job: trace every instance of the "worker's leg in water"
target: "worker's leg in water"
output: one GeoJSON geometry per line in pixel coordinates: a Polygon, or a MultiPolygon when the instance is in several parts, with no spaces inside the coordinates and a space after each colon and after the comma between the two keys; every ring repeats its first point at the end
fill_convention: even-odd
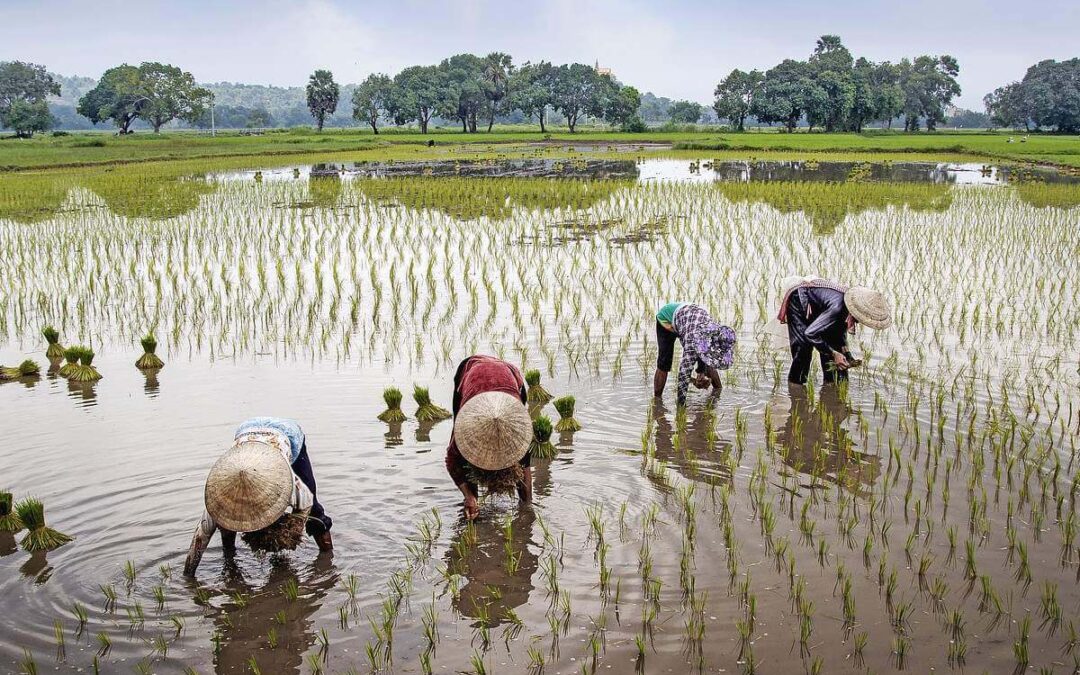
{"type": "Polygon", "coordinates": [[[667,377],[673,366],[674,348],[678,337],[673,331],[668,330],[657,320],[656,325],[656,333],[658,352],[656,371],[654,377],[654,396],[660,397],[666,385],[667,377]]]}
{"type": "Polygon", "coordinates": [[[307,533],[314,538],[321,551],[332,550],[332,540],[330,532],[333,522],[330,516],[325,513],[325,509],[318,500],[316,483],[305,443],[292,467],[293,471],[301,481],[312,493],[313,503],[306,526],[307,533]]]}
{"type": "Polygon", "coordinates": [[[788,382],[805,386],[808,378],[813,356],[814,349],[810,345],[799,342],[793,342],[791,346],[792,360],[792,364],[789,371],[788,382]]]}

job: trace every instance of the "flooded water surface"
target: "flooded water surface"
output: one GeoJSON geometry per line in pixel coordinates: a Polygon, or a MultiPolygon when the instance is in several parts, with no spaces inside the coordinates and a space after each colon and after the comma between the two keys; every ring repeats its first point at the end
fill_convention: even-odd
{"type": "Polygon", "coordinates": [[[0,382],[6,442],[0,488],[44,501],[46,522],[75,540],[46,554],[20,548],[25,532],[0,534],[0,671],[271,673],[354,672],[788,672],[1073,671],[1077,662],[1080,562],[1077,540],[1080,345],[1080,187],[1064,173],[962,165],[536,159],[499,162],[311,166],[150,176],[131,171],[7,177],[0,184],[0,364],[37,360],[42,373],[0,382]],[[541,372],[547,390],[575,396],[580,432],[555,434],[556,457],[534,460],[535,504],[524,508],[508,497],[484,498],[478,521],[467,524],[443,460],[453,423],[387,425],[377,420],[385,387],[400,387],[410,419],[414,384],[449,408],[454,368],[471,353],[490,353],[541,372]],[[321,500],[333,518],[334,554],[321,556],[310,539],[289,555],[223,554],[216,538],[192,581],[181,576],[184,555],[200,514],[205,475],[241,421],[256,415],[292,416],[303,425],[321,500]],[[845,387],[787,385],[788,355],[763,330],[778,309],[781,278],[811,273],[884,290],[892,301],[895,325],[882,333],[859,328],[851,346],[865,361],[845,387]],[[673,374],[662,402],[652,398],[656,308],[676,299],[698,302],[739,335],[735,361],[719,394],[693,391],[685,409],[675,409],[673,374]],[[83,384],[62,377],[45,356],[47,323],[58,328],[62,345],[91,345],[102,380],[83,384]],[[162,370],[136,369],[145,333],[156,334],[162,370]]]}

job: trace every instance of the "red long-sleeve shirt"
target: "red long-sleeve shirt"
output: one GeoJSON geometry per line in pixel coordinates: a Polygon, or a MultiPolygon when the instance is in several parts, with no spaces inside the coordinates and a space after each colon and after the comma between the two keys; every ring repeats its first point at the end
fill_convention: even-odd
{"type": "MultiPolygon", "coordinates": [[[[527,401],[524,380],[518,368],[512,364],[492,356],[476,355],[463,360],[459,365],[454,380],[453,413],[456,417],[461,407],[473,397],[481,393],[492,392],[502,392],[519,397],[523,404],[527,401]]],[[[447,451],[445,461],[446,468],[456,486],[468,481],[466,470],[468,463],[461,454],[452,435],[447,451]]],[[[529,466],[531,454],[527,453],[521,461],[522,466],[529,466]]]]}

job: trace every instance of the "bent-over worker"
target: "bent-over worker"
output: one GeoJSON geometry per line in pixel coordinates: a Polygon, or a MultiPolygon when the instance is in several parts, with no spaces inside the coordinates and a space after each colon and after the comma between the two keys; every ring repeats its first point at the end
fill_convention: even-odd
{"type": "Polygon", "coordinates": [[[679,368],[677,387],[677,405],[685,405],[687,393],[691,382],[699,389],[705,389],[711,385],[717,393],[723,388],[718,371],[730,368],[733,360],[733,353],[736,337],[734,330],[715,321],[705,309],[696,304],[675,302],[664,305],[656,314],[656,332],[658,351],[656,371],[654,375],[654,396],[661,397],[666,385],[668,374],[673,367],[674,347],[677,339],[682,345],[682,355],[679,368]]]}
{"type": "Polygon", "coordinates": [[[284,418],[258,417],[242,423],[235,433],[233,446],[216,461],[207,477],[204,495],[205,511],[193,537],[184,566],[184,575],[193,576],[214,532],[220,528],[223,548],[227,556],[235,553],[236,533],[254,533],[267,530],[289,516],[305,517],[304,528],[324,553],[333,549],[331,533],[332,521],[316,497],[316,484],[307,451],[305,435],[297,422],[284,418]],[[292,514],[286,512],[291,506],[292,514]]]}
{"type": "Polygon", "coordinates": [[[466,518],[473,519],[478,515],[478,491],[481,484],[492,492],[516,491],[523,504],[532,500],[532,485],[530,445],[533,438],[532,422],[526,407],[526,388],[521,373],[515,365],[491,356],[475,355],[462,360],[455,374],[453,401],[454,427],[445,460],[447,471],[464,497],[463,505],[466,518]]]}

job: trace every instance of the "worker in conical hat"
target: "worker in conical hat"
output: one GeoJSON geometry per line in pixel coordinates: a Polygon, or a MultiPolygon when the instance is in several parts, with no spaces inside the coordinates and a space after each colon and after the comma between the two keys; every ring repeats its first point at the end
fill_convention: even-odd
{"type": "Polygon", "coordinates": [[[297,422],[284,418],[258,417],[245,422],[236,430],[232,447],[215,462],[206,480],[204,495],[205,511],[193,537],[184,566],[184,575],[193,576],[214,532],[220,529],[223,548],[227,556],[235,553],[236,534],[240,533],[253,549],[272,551],[295,548],[305,531],[313,538],[320,551],[327,552],[333,548],[330,532],[332,521],[316,498],[316,485],[307,451],[305,435],[297,422]]]}
{"type": "Polygon", "coordinates": [[[859,323],[879,331],[889,327],[892,322],[890,306],[883,294],[872,289],[858,286],[850,287],[825,279],[815,277],[793,278],[785,278],[780,310],[777,319],[780,324],[786,324],[792,359],[788,382],[802,385],[807,381],[814,351],[819,354],[825,383],[846,380],[848,369],[860,363],[849,351],[847,337],[859,323]]]}
{"type": "Polygon", "coordinates": [[[492,356],[474,355],[462,361],[455,373],[453,403],[454,427],[445,462],[448,473],[463,495],[464,512],[467,519],[474,519],[478,514],[479,487],[483,486],[490,492],[516,492],[523,503],[531,502],[532,484],[530,446],[533,436],[532,422],[526,407],[527,400],[525,383],[518,368],[512,364],[492,356]]]}

